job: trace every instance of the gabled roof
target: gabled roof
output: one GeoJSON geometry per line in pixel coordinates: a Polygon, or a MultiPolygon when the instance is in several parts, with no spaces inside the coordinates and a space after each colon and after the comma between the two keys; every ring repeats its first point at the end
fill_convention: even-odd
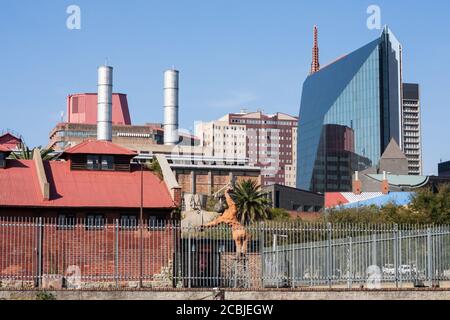
{"type": "Polygon", "coordinates": [[[413,192],[391,192],[386,195],[380,192],[364,192],[358,195],[350,192],[336,192],[332,193],[325,193],[325,205],[326,209],[339,207],[340,208],[352,208],[359,207],[370,206],[374,205],[380,207],[389,203],[395,203],[398,205],[406,205],[410,203],[413,192]]]}
{"type": "Polygon", "coordinates": [[[402,151],[397,143],[393,137],[390,142],[386,148],[381,158],[382,159],[407,159],[405,155],[402,151]]]}
{"type": "MultiPolygon", "coordinates": [[[[0,185],[7,187],[0,189],[0,207],[38,207],[73,208],[140,208],[140,197],[141,175],[140,166],[132,166],[131,172],[70,170],[70,163],[60,161],[44,161],[44,168],[50,184],[50,196],[48,201],[43,200],[36,171],[34,160],[9,160],[8,168],[0,171],[0,185]]],[[[145,170],[143,174],[144,187],[143,208],[167,209],[176,207],[165,182],[161,180],[151,171],[145,170]]]]}
{"type": "Polygon", "coordinates": [[[137,153],[128,149],[124,148],[113,143],[108,141],[94,140],[87,140],[73,147],[66,149],[63,154],[93,154],[116,155],[122,155],[137,156],[137,153]]]}
{"type": "MultiPolygon", "coordinates": [[[[405,175],[397,175],[387,174],[387,178],[389,185],[398,187],[417,188],[423,187],[427,184],[429,180],[428,176],[405,175]]],[[[383,174],[367,174],[368,177],[381,183],[383,180],[383,174]]]]}

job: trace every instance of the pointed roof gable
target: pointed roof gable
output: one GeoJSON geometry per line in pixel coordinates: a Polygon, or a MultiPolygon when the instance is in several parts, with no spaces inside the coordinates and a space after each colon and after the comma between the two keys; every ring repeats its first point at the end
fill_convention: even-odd
{"type": "Polygon", "coordinates": [[[382,159],[407,159],[405,155],[402,151],[394,138],[392,138],[390,142],[386,148],[381,158],[382,159]]]}
{"type": "Polygon", "coordinates": [[[124,148],[113,143],[108,141],[92,140],[87,140],[79,144],[66,150],[65,150],[63,154],[93,154],[116,155],[121,155],[136,156],[137,153],[128,149],[124,148]]]}

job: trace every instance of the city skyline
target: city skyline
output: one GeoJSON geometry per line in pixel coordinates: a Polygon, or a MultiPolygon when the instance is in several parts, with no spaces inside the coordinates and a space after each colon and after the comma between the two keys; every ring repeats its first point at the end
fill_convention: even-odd
{"type": "MultiPolygon", "coordinates": [[[[378,37],[380,30],[369,30],[366,26],[368,2],[329,4],[331,14],[322,10],[317,15],[319,4],[298,4],[293,2],[262,4],[253,12],[251,2],[239,5],[239,10],[234,11],[221,4],[204,3],[200,13],[187,4],[150,4],[139,2],[132,6],[125,4],[108,4],[106,14],[101,10],[102,2],[78,1],[82,16],[81,30],[69,30],[65,27],[67,0],[57,4],[44,2],[38,6],[30,1],[23,1],[21,5],[11,1],[6,3],[1,14],[2,27],[0,33],[7,47],[0,55],[5,76],[0,79],[2,94],[0,127],[12,129],[21,133],[30,146],[47,144],[49,131],[59,120],[69,94],[96,91],[96,69],[106,58],[115,69],[115,91],[128,94],[132,123],[162,122],[162,72],[173,65],[180,70],[180,127],[194,130],[194,121],[209,121],[244,108],[254,111],[259,108],[268,113],[281,112],[298,116],[301,93],[300,88],[311,67],[312,25],[319,25],[320,63],[324,65],[378,37]],[[149,39],[148,43],[141,40],[131,40],[125,36],[132,30],[138,34],[132,39],[149,39]],[[336,41],[337,35],[350,32],[344,30],[351,30],[351,36],[341,37],[336,41]],[[177,19],[166,22],[167,13],[174,15],[177,19]],[[23,93],[23,82],[28,83],[27,94],[23,93]],[[107,22],[116,21],[120,15],[122,23],[112,24],[107,22]],[[211,30],[203,30],[207,24],[211,30]],[[241,21],[246,17],[249,23],[241,21]]],[[[450,148],[442,147],[438,138],[448,131],[445,121],[450,113],[444,106],[449,94],[445,89],[450,83],[445,77],[450,66],[445,58],[448,45],[439,40],[445,37],[443,9],[432,17],[423,12],[429,4],[409,5],[408,18],[399,16],[404,1],[394,5],[379,0],[383,23],[391,26],[404,45],[404,80],[421,84],[422,104],[424,174],[436,174],[438,161],[450,159],[450,148]],[[433,20],[433,33],[411,22],[415,16],[433,20]]]]}

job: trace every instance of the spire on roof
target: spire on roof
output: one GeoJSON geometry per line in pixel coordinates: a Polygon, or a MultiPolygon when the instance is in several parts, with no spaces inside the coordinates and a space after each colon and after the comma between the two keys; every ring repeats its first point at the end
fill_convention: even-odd
{"type": "Polygon", "coordinates": [[[405,155],[394,138],[391,138],[391,140],[381,157],[383,159],[407,159],[405,155]]]}
{"type": "Polygon", "coordinates": [[[310,74],[312,74],[319,71],[320,69],[319,56],[318,37],[318,29],[316,25],[315,25],[313,31],[314,29],[314,43],[312,51],[312,58],[311,69],[310,74]]]}

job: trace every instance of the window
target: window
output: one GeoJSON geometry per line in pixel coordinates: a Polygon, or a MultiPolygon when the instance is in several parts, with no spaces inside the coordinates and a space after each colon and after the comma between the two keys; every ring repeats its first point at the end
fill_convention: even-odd
{"type": "Polygon", "coordinates": [[[113,156],[106,156],[104,154],[101,158],[101,170],[113,170],[114,158],[113,156]]]}
{"type": "Polygon", "coordinates": [[[137,220],[138,222],[137,217],[136,215],[124,214],[120,216],[120,227],[123,229],[134,229],[138,226],[137,220]]]}
{"type": "Polygon", "coordinates": [[[59,214],[57,218],[57,228],[60,229],[70,229],[74,228],[76,224],[75,219],[75,215],[71,214],[59,214]]]}
{"type": "Polygon", "coordinates": [[[5,156],[4,153],[0,153],[0,168],[5,168],[6,166],[5,156]]]}
{"type": "Polygon", "coordinates": [[[94,230],[95,229],[102,229],[105,225],[105,219],[103,215],[101,214],[88,214],[86,218],[86,229],[94,230]]]}
{"type": "Polygon", "coordinates": [[[113,170],[114,168],[114,156],[108,155],[101,155],[103,156],[97,155],[87,155],[87,159],[86,168],[89,170],[113,170]]]}
{"type": "Polygon", "coordinates": [[[148,224],[149,222],[149,230],[164,230],[166,225],[166,222],[167,221],[158,219],[158,217],[154,216],[150,216],[149,219],[148,224]]]}
{"type": "Polygon", "coordinates": [[[92,170],[99,170],[99,168],[100,156],[96,155],[88,155],[87,158],[87,169],[92,170]]]}

